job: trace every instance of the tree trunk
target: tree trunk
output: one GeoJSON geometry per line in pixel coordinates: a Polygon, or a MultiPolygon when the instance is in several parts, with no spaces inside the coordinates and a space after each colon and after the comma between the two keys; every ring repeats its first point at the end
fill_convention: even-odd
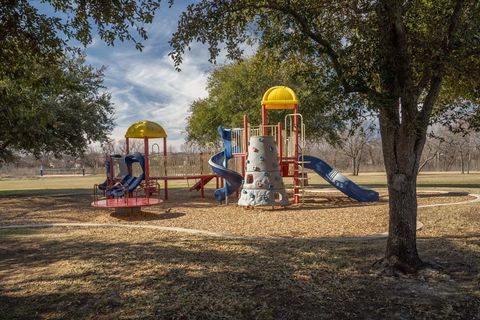
{"type": "Polygon", "coordinates": [[[355,175],[358,176],[359,174],[360,167],[362,159],[361,154],[357,160],[355,171],[355,175]]]}
{"type": "Polygon", "coordinates": [[[468,151],[467,158],[467,174],[470,174],[470,169],[471,155],[470,151],[468,151]]]}
{"type": "Polygon", "coordinates": [[[421,155],[427,135],[422,132],[413,133],[408,123],[395,123],[387,113],[396,112],[393,107],[391,111],[381,111],[380,118],[380,125],[385,166],[387,177],[389,197],[389,231],[386,252],[383,262],[386,266],[401,270],[403,272],[412,273],[422,267],[423,263],[419,257],[416,244],[417,210],[416,183],[421,155]]]}
{"type": "Polygon", "coordinates": [[[464,159],[463,152],[460,152],[460,156],[461,168],[461,174],[465,174],[465,163],[464,159]]]}
{"type": "Polygon", "coordinates": [[[423,264],[418,255],[416,244],[417,210],[416,183],[416,178],[403,173],[390,173],[388,175],[389,185],[388,189],[389,193],[389,233],[387,243],[386,255],[385,256],[389,264],[405,272],[413,272],[419,268],[423,264]]]}

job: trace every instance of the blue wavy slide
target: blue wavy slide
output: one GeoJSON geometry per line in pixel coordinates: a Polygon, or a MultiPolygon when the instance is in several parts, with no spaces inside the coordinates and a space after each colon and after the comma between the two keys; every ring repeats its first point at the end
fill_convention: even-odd
{"type": "Polygon", "coordinates": [[[243,180],[242,176],[236,172],[225,167],[225,155],[224,151],[223,151],[216,154],[210,158],[209,163],[213,171],[216,175],[225,179],[225,186],[216,190],[214,194],[216,200],[221,201],[225,200],[226,196],[230,196],[231,194],[235,192],[241,187],[243,180]]]}
{"type": "Polygon", "coordinates": [[[361,202],[374,202],[379,201],[379,195],[376,191],[361,187],[347,178],[335,169],[334,169],[322,160],[312,156],[307,156],[303,156],[304,168],[313,170],[333,186],[351,198],[361,202]]]}
{"type": "Polygon", "coordinates": [[[225,200],[226,196],[229,196],[240,188],[243,182],[243,178],[240,174],[235,171],[228,169],[228,160],[232,158],[231,151],[231,129],[225,129],[219,126],[218,131],[222,139],[224,146],[224,150],[216,154],[209,159],[209,164],[215,174],[225,180],[225,186],[222,188],[216,190],[214,194],[216,200],[221,201],[225,200]]]}

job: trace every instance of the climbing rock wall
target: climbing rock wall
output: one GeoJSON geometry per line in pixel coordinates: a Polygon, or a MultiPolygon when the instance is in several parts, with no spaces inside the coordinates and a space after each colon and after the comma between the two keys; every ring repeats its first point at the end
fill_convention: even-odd
{"type": "Polygon", "coordinates": [[[246,171],[243,185],[238,204],[242,206],[284,206],[288,205],[288,198],[280,171],[277,148],[273,136],[255,136],[250,138],[248,150],[248,155],[246,165],[246,171]]]}

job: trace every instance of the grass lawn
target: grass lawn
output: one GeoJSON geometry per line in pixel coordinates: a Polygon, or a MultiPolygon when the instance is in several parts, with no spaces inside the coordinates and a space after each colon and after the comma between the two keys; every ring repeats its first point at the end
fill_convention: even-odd
{"type": "MultiPolygon", "coordinates": [[[[422,258],[436,263],[440,268],[425,270],[414,276],[387,276],[371,265],[383,255],[385,240],[348,240],[343,237],[359,237],[386,231],[388,217],[384,174],[364,174],[352,180],[381,190],[381,203],[367,205],[357,203],[338,193],[314,193],[315,189],[327,187],[326,183],[311,175],[311,189],[303,206],[293,206],[283,210],[245,210],[234,205],[218,205],[211,198],[211,189],[206,192],[208,198],[202,201],[197,194],[185,191],[186,183],[176,184],[170,201],[136,215],[115,215],[108,211],[91,209],[90,187],[101,181],[102,177],[79,177],[8,180],[0,181],[0,225],[40,223],[120,223],[131,227],[154,226],[161,228],[187,228],[237,236],[236,239],[139,228],[97,227],[82,228],[66,227],[27,229],[0,229],[0,319],[480,319],[480,203],[424,208],[419,209],[419,220],[425,225],[418,233],[418,245],[422,258]]],[[[419,179],[420,190],[451,190],[456,192],[444,194],[419,192],[419,204],[449,203],[473,200],[462,191],[480,193],[480,175],[443,174],[422,174],[419,179]]]]}
{"type": "MultiPolygon", "coordinates": [[[[49,177],[49,176],[34,178],[10,179],[11,178],[0,179],[0,195],[8,193],[13,194],[27,190],[59,190],[78,189],[91,190],[94,184],[102,183],[105,179],[104,175],[92,175],[90,176],[71,176],[61,177],[57,176],[49,177]]],[[[418,183],[418,188],[427,188],[431,187],[452,189],[453,188],[458,188],[476,190],[480,190],[480,172],[475,172],[468,174],[461,174],[457,172],[449,172],[433,173],[427,172],[419,174],[418,183]]],[[[345,175],[355,182],[362,185],[370,186],[374,188],[386,188],[386,177],[384,173],[374,172],[372,173],[362,173],[358,176],[352,176],[347,173],[345,175]]],[[[311,185],[322,186],[330,186],[327,182],[313,172],[309,172],[309,180],[311,185]]],[[[193,186],[194,180],[183,181],[179,180],[169,181],[169,185],[173,188],[193,186]]],[[[212,188],[214,183],[213,180],[207,187],[212,188]]],[[[291,181],[286,178],[286,182],[291,181]]]]}
{"type": "MultiPolygon", "coordinates": [[[[68,193],[93,193],[93,185],[102,183],[105,179],[105,175],[88,175],[86,176],[48,176],[33,178],[26,178],[14,179],[8,178],[0,179],[0,196],[5,195],[34,195],[45,194],[68,193]]],[[[169,181],[169,188],[175,188],[191,186],[194,182],[193,180],[185,181],[173,180],[175,181],[169,181]]]]}

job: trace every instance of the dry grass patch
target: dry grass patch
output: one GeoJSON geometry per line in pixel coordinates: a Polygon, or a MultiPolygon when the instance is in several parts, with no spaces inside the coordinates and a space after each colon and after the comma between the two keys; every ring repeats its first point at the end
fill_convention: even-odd
{"type": "Polygon", "coordinates": [[[448,239],[422,240],[419,247],[426,258],[438,259],[444,268],[441,272],[425,272],[415,277],[391,278],[379,275],[370,269],[371,263],[381,256],[385,245],[383,241],[361,242],[335,242],[295,239],[256,241],[227,240],[188,236],[155,231],[115,229],[59,229],[0,231],[0,318],[87,319],[332,319],[346,318],[401,319],[415,318],[474,319],[480,312],[480,293],[478,289],[480,252],[478,246],[479,236],[468,238],[468,244],[464,240],[448,239]]]}

